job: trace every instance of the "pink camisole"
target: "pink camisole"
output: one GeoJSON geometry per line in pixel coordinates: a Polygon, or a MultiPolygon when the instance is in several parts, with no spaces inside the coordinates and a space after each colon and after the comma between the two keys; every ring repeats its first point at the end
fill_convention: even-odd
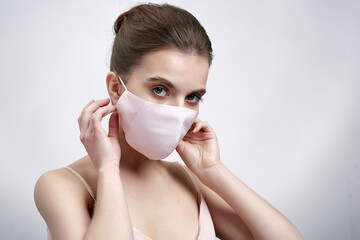
{"type": "MultiPolygon", "coordinates": [[[[198,220],[199,223],[197,240],[205,240],[216,239],[214,226],[208,207],[196,181],[188,169],[183,165],[179,162],[176,162],[180,165],[185,169],[185,171],[189,176],[196,190],[199,209],[198,220]]],[[[89,185],[81,175],[72,168],[66,166],[65,168],[72,172],[83,184],[93,199],[96,201],[95,196],[89,185]]],[[[133,227],[134,236],[135,240],[151,240],[151,238],[146,235],[139,230],[133,227]]],[[[47,225],[47,239],[52,240],[51,234],[47,225]]]]}

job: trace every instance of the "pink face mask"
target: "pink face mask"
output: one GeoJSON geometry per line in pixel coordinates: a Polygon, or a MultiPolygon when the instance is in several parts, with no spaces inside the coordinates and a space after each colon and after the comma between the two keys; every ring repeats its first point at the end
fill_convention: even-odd
{"type": "Polygon", "coordinates": [[[159,104],[144,100],[140,98],[128,91],[123,81],[119,76],[121,82],[125,89],[125,91],[118,100],[116,106],[120,119],[121,124],[125,134],[125,139],[130,146],[147,157],[151,160],[156,160],[163,159],[170,155],[187,132],[198,115],[198,112],[182,107],[159,104]]]}

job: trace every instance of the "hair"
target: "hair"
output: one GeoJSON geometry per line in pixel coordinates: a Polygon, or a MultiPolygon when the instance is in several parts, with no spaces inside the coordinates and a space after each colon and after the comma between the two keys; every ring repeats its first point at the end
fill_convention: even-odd
{"type": "Polygon", "coordinates": [[[118,17],[114,24],[114,31],[116,35],[114,40],[110,62],[110,71],[115,71],[117,74],[125,76],[129,74],[132,67],[140,62],[142,56],[148,53],[164,49],[176,49],[186,53],[196,54],[197,55],[207,57],[209,61],[209,66],[212,64],[213,56],[211,42],[205,30],[196,18],[192,14],[185,10],[169,4],[155,4],[150,3],[138,5],[123,13],[118,17]]]}

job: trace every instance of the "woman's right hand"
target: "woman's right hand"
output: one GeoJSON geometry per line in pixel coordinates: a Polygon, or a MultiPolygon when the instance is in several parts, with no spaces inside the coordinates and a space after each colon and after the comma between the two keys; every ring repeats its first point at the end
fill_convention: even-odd
{"type": "Polygon", "coordinates": [[[101,168],[109,164],[115,164],[115,166],[119,166],[121,150],[118,138],[118,133],[119,129],[118,122],[118,114],[116,113],[112,114],[109,120],[109,133],[107,134],[101,124],[102,118],[110,113],[116,112],[116,107],[113,105],[106,106],[110,103],[109,98],[98,100],[97,101],[91,100],[84,108],[78,120],[80,131],[80,139],[84,146],[97,172],[101,168]]]}

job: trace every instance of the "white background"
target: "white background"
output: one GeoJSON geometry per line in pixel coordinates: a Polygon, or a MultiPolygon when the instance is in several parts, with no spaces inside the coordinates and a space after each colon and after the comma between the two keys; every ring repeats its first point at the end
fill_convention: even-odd
{"type": "MultiPolygon", "coordinates": [[[[360,239],[360,81],[360,1],[232,1],[184,0],[170,2],[193,13],[206,29],[212,41],[215,57],[210,72],[205,100],[200,109],[200,118],[210,123],[218,135],[222,159],[228,168],[293,222],[306,239],[360,239]]],[[[136,1],[40,1],[2,1],[0,5],[0,105],[1,112],[0,137],[0,239],[45,239],[45,224],[33,201],[33,188],[40,175],[47,171],[68,165],[86,154],[80,141],[77,120],[82,108],[89,100],[107,97],[105,78],[109,68],[109,60],[113,38],[112,25],[119,14],[135,5],[136,1]]]]}

